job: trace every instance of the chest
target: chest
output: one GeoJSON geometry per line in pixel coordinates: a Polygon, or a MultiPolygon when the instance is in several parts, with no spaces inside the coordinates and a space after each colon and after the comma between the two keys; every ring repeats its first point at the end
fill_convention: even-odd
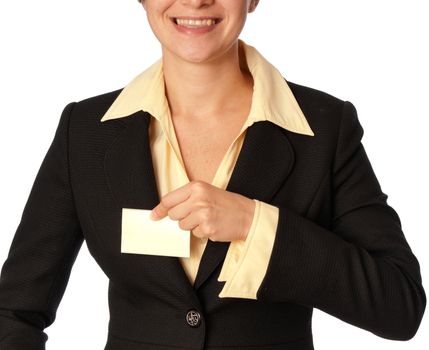
{"type": "Polygon", "coordinates": [[[239,133],[246,118],[237,118],[228,123],[212,123],[180,121],[174,121],[175,134],[179,145],[180,151],[187,175],[190,181],[196,180],[200,180],[211,183],[217,171],[223,160],[239,133]]]}

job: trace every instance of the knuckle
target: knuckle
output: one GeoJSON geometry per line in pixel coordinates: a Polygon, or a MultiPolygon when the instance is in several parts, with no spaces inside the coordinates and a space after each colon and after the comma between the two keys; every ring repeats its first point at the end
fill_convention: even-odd
{"type": "Polygon", "coordinates": [[[204,187],[205,187],[205,183],[203,181],[199,180],[195,180],[191,181],[192,190],[195,191],[203,191],[204,187]]]}
{"type": "Polygon", "coordinates": [[[211,217],[211,212],[209,208],[205,208],[205,209],[201,211],[202,221],[207,223],[207,225],[210,221],[211,217]]]}
{"type": "Polygon", "coordinates": [[[203,222],[201,226],[200,224],[201,230],[206,236],[210,236],[214,234],[215,229],[213,225],[213,224],[207,222],[203,222]]]}

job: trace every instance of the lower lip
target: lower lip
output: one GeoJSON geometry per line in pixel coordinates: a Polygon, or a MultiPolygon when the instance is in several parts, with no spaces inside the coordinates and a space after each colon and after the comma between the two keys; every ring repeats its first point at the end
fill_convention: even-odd
{"type": "Polygon", "coordinates": [[[177,30],[182,33],[186,34],[195,35],[204,34],[212,31],[217,27],[220,22],[216,22],[215,24],[208,26],[188,26],[180,25],[176,24],[174,20],[173,19],[173,24],[176,29],[177,30]]]}

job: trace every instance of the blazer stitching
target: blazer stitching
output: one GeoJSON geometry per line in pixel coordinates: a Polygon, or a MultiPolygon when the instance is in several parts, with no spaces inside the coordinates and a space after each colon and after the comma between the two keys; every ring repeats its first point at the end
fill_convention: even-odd
{"type": "Polygon", "coordinates": [[[105,174],[107,185],[114,200],[118,208],[121,208],[120,202],[117,198],[113,190],[111,183],[110,173],[106,167],[106,163],[108,156],[109,152],[121,136],[129,126],[126,126],[125,123],[121,123],[124,125],[124,128],[118,133],[104,153],[103,162],[103,169],[105,174]]]}
{"type": "Polygon", "coordinates": [[[330,169],[328,169],[323,177],[314,193],[314,194],[310,202],[310,204],[307,210],[306,211],[306,216],[310,212],[313,207],[315,200],[317,197],[320,191],[325,180],[328,176],[330,173],[330,169]]]}
{"type": "MultiPolygon", "coordinates": [[[[69,130],[72,110],[77,103],[73,102],[68,105],[69,109],[67,115],[67,121],[66,148],[67,176],[70,189],[71,197],[74,209],[74,212],[79,225],[79,222],[77,216],[76,210],[71,183],[69,164],[69,130]]],[[[58,264],[57,270],[55,274],[55,277],[52,282],[49,288],[49,292],[47,300],[47,306],[48,310],[52,300],[54,290],[53,287],[56,284],[65,261],[70,258],[69,254],[63,256],[60,264],[58,264]]],[[[78,239],[76,235],[76,229],[73,233],[71,243],[73,243],[78,239]]],[[[71,244],[69,241],[67,245],[71,244]]],[[[53,312],[56,314],[56,311],[53,312]]],[[[78,231],[82,232],[81,230],[78,231]]]]}
{"type": "Polygon", "coordinates": [[[338,146],[340,141],[342,124],[344,119],[344,112],[347,101],[345,101],[344,100],[341,114],[341,118],[338,126],[337,133],[337,137],[334,155],[334,159],[332,163],[332,173],[336,172],[335,171],[336,159],[337,161],[338,146]]]}
{"type": "Polygon", "coordinates": [[[80,227],[80,221],[79,223],[77,212],[77,208],[74,194],[71,180],[70,161],[70,133],[71,117],[73,110],[77,103],[73,102],[71,106],[70,110],[68,114],[67,127],[66,141],[67,171],[68,182],[70,187],[70,192],[74,209],[75,214],[80,227]]]}

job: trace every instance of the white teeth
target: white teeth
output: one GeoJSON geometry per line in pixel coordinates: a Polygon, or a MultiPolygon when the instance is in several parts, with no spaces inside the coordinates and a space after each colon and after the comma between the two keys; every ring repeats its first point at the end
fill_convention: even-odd
{"type": "Polygon", "coordinates": [[[213,19],[196,20],[194,19],[176,19],[176,23],[179,25],[184,26],[194,27],[211,26],[217,22],[213,19]]]}

